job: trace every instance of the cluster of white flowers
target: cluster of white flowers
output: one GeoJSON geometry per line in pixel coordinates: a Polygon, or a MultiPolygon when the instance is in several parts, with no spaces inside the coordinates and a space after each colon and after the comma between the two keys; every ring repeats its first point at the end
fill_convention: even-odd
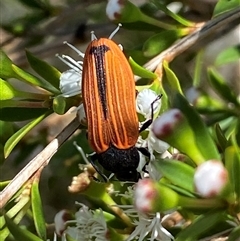
{"type": "Polygon", "coordinates": [[[87,241],[90,240],[101,241],[105,241],[110,240],[106,237],[108,237],[108,230],[105,218],[104,219],[103,211],[101,210],[95,211],[89,210],[89,208],[83,204],[79,203],[81,207],[77,213],[75,215],[76,220],[72,221],[67,221],[67,224],[74,224],[74,226],[68,226],[65,232],[65,233],[71,237],[75,240],[87,241]]]}

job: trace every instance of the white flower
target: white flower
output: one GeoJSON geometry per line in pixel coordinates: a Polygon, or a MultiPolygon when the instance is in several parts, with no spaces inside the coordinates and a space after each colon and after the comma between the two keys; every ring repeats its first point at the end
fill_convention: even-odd
{"type": "MultiPolygon", "coordinates": [[[[159,112],[161,107],[161,99],[157,99],[158,97],[157,93],[150,89],[145,89],[141,91],[140,91],[137,96],[136,105],[137,112],[141,114],[145,117],[146,120],[141,124],[143,124],[147,121],[153,116],[159,112]],[[153,109],[152,106],[152,102],[153,104],[153,109]]],[[[170,146],[166,143],[156,138],[154,134],[152,133],[151,129],[151,125],[147,128],[148,132],[148,135],[146,139],[143,139],[140,134],[137,145],[139,147],[143,147],[147,148],[149,152],[151,157],[150,159],[153,160],[155,159],[153,152],[155,151],[158,153],[162,153],[166,151],[169,147],[170,146]]],[[[146,163],[144,157],[140,156],[140,163],[139,168],[143,167],[146,163]]]]}
{"type": "MultiPolygon", "coordinates": [[[[62,73],[60,77],[60,89],[62,93],[62,96],[67,97],[69,97],[77,95],[81,93],[82,75],[82,71],[83,67],[82,66],[83,62],[81,61],[77,61],[70,57],[71,56],[61,55],[62,56],[57,55],[58,58],[67,65],[72,69],[70,69],[62,73]]],[[[77,52],[80,57],[84,59],[84,53],[83,53],[75,47],[67,42],[63,42],[66,44],[76,52],[77,52]]]]}
{"type": "Polygon", "coordinates": [[[73,69],[69,69],[61,74],[60,79],[60,88],[62,95],[62,96],[67,97],[74,96],[81,93],[81,86],[82,74],[81,72],[77,72],[73,69]]]}
{"type": "Polygon", "coordinates": [[[144,89],[138,93],[136,102],[136,106],[137,112],[141,114],[147,119],[147,118],[151,118],[152,112],[151,104],[154,102],[153,107],[153,114],[155,114],[159,112],[161,105],[161,99],[156,100],[158,96],[153,90],[149,89],[144,89]]]}
{"type": "Polygon", "coordinates": [[[77,220],[73,221],[69,221],[66,223],[71,224],[75,223],[75,227],[73,226],[67,228],[66,233],[67,234],[77,241],[87,241],[91,240],[100,241],[108,241],[107,234],[108,236],[108,231],[105,219],[102,210],[95,211],[89,210],[89,208],[83,204],[79,204],[82,206],[79,210],[75,215],[77,220]]]}
{"type": "Polygon", "coordinates": [[[128,237],[126,241],[130,241],[134,239],[134,238],[140,241],[144,240],[144,238],[146,238],[150,233],[150,237],[147,239],[151,241],[157,240],[162,241],[170,241],[174,239],[174,238],[161,224],[161,218],[160,213],[156,213],[156,214],[157,215],[152,218],[146,218],[140,215],[139,216],[139,220],[134,222],[134,223],[136,226],[136,227],[132,234],[128,237]]]}
{"type": "Polygon", "coordinates": [[[165,142],[160,140],[161,139],[157,139],[151,130],[149,130],[148,141],[148,146],[150,153],[154,150],[155,151],[158,153],[163,153],[169,148],[169,144],[165,142]]]}

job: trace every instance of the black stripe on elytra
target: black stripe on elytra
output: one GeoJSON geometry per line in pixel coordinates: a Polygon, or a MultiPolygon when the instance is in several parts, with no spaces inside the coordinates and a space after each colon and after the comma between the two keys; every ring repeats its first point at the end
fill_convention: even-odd
{"type": "Polygon", "coordinates": [[[106,72],[104,62],[104,54],[111,49],[105,45],[101,45],[96,47],[94,45],[90,50],[90,54],[93,54],[95,59],[96,71],[97,78],[98,90],[102,107],[103,108],[104,116],[105,120],[107,117],[107,106],[106,87],[106,72]]]}

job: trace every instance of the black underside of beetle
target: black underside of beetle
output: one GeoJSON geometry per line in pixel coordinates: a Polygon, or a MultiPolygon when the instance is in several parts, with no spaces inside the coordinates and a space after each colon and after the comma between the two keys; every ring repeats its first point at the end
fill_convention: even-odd
{"type": "Polygon", "coordinates": [[[136,169],[138,168],[140,158],[139,155],[137,148],[134,146],[128,149],[119,149],[113,146],[110,146],[108,150],[100,154],[97,154],[98,158],[98,162],[107,170],[115,174],[119,181],[133,181],[137,182],[140,176],[136,169]]]}

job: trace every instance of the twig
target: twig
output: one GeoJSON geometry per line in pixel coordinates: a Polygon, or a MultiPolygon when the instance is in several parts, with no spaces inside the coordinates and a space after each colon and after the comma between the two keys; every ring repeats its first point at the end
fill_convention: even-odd
{"type": "Polygon", "coordinates": [[[65,127],[57,137],[53,140],[34,158],[19,172],[9,184],[5,187],[3,191],[0,192],[0,209],[4,207],[4,206],[13,196],[32,175],[42,167],[47,166],[51,158],[57,151],[64,142],[76,131],[80,124],[79,120],[76,117],[72,122],[65,127]]]}
{"type": "MultiPolygon", "coordinates": [[[[162,64],[164,60],[171,62],[175,57],[179,55],[197,43],[205,39],[211,35],[220,32],[218,31],[225,32],[232,28],[234,22],[239,21],[240,23],[240,6],[223,14],[207,22],[205,25],[201,24],[196,27],[197,29],[187,36],[183,38],[167,49],[152,59],[143,66],[147,69],[153,71],[155,70],[159,77],[162,77],[162,64]]],[[[137,80],[140,78],[137,76],[135,76],[135,80],[137,80]]]]}

